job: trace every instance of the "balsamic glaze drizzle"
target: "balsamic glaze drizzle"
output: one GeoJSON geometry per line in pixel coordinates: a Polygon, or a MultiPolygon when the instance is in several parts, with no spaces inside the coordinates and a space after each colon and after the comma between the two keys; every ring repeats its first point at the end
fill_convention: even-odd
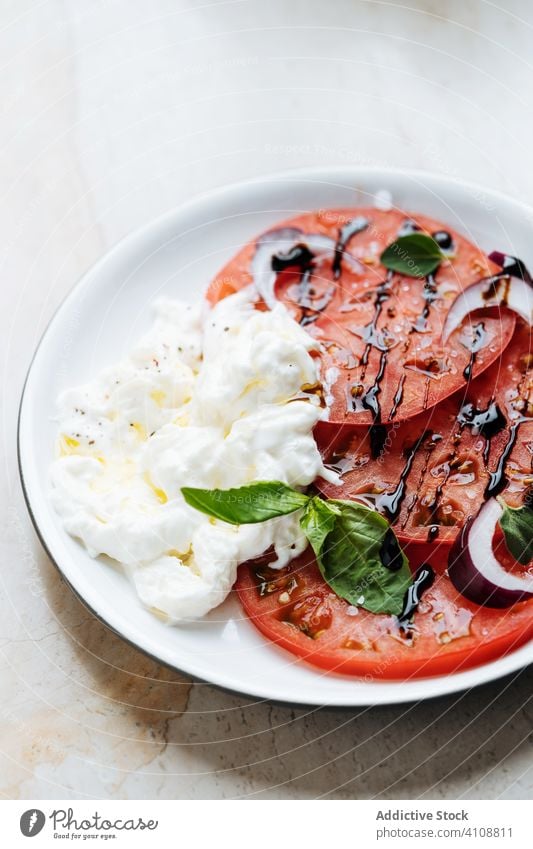
{"type": "Polygon", "coordinates": [[[478,409],[471,403],[467,403],[462,406],[457,416],[457,420],[461,427],[467,426],[471,427],[474,435],[480,434],[485,439],[485,443],[483,451],[483,458],[486,465],[489,458],[491,441],[493,437],[503,430],[507,424],[507,419],[493,398],[485,409],[478,409]]]}
{"type": "Polygon", "coordinates": [[[439,533],[439,526],[437,525],[431,525],[428,530],[427,538],[427,542],[430,543],[434,541],[438,537],[439,533]]]}
{"type": "Polygon", "coordinates": [[[391,523],[395,521],[399,514],[404,497],[405,497],[406,481],[411,470],[415,456],[420,446],[426,438],[428,433],[424,432],[411,447],[407,453],[404,468],[403,468],[397,485],[393,491],[384,493],[378,496],[376,500],[376,506],[379,511],[387,514],[391,523]]]}
{"type": "MultiPolygon", "coordinates": [[[[428,534],[428,542],[432,527],[435,527],[435,522],[445,486],[449,478],[451,472],[452,464],[455,458],[455,453],[454,451],[448,459],[448,466],[442,481],[440,481],[435,490],[432,501],[427,506],[429,513],[429,517],[428,521],[430,524],[430,528],[428,534]]],[[[437,533],[438,531],[438,525],[437,527],[437,533]]]]}
{"type": "Polygon", "coordinates": [[[380,357],[379,365],[373,385],[369,389],[365,391],[361,398],[361,402],[363,407],[371,412],[373,417],[374,423],[380,424],[381,420],[381,412],[379,400],[379,394],[381,390],[381,381],[384,375],[388,351],[382,351],[380,357]]]}
{"type": "Polygon", "coordinates": [[[421,230],[418,224],[411,219],[405,219],[398,230],[397,235],[398,239],[404,236],[410,235],[421,230]]]}
{"type": "MultiPolygon", "coordinates": [[[[369,357],[377,331],[377,323],[381,314],[384,303],[391,297],[391,284],[393,277],[393,272],[389,271],[385,279],[377,287],[374,302],[374,313],[372,319],[364,328],[364,336],[366,343],[360,362],[362,369],[360,380],[364,380],[369,357]]],[[[382,347],[378,370],[372,386],[363,393],[360,400],[363,407],[371,412],[375,424],[381,424],[381,411],[379,401],[380,385],[384,375],[389,348],[382,347]]],[[[362,389],[362,384],[355,384],[354,387],[362,389]]]]}
{"type": "Polygon", "coordinates": [[[391,571],[398,571],[403,566],[403,555],[397,539],[391,528],[386,531],[380,550],[380,558],[383,566],[391,571]]]}
{"type": "Polygon", "coordinates": [[[404,385],[406,377],[405,372],[401,376],[396,392],[393,399],[393,404],[389,416],[389,420],[392,420],[395,416],[398,409],[403,399],[404,385]]]}
{"type": "Polygon", "coordinates": [[[381,455],[387,436],[387,431],[385,426],[380,424],[375,424],[370,427],[369,434],[371,453],[372,458],[376,459],[381,455]]]}
{"type": "MultiPolygon", "coordinates": [[[[393,272],[389,271],[385,279],[377,286],[374,302],[374,313],[372,318],[368,325],[364,327],[365,337],[367,340],[363,354],[360,361],[361,365],[365,367],[367,366],[370,352],[373,346],[372,339],[376,337],[377,324],[383,308],[383,304],[391,297],[391,285],[393,272]]],[[[365,377],[363,373],[362,379],[365,377]]]]}
{"type": "Polygon", "coordinates": [[[293,247],[286,253],[273,254],[271,260],[271,268],[276,274],[296,267],[300,272],[300,281],[297,302],[302,311],[299,321],[300,325],[304,327],[315,322],[331,301],[336,290],[332,285],[320,299],[312,300],[310,290],[310,281],[314,266],[314,255],[307,245],[300,243],[293,247]]]}
{"type": "Polygon", "coordinates": [[[338,279],[341,275],[342,267],[342,258],[349,242],[355,235],[363,231],[368,227],[370,222],[362,216],[358,216],[345,224],[339,231],[338,238],[335,246],[332,265],[334,279],[338,279]]]}
{"type": "Polygon", "coordinates": [[[508,440],[499,458],[495,471],[490,473],[490,477],[484,493],[485,499],[498,495],[504,489],[508,482],[508,478],[505,474],[505,466],[508,459],[516,442],[518,431],[521,421],[517,421],[510,427],[509,432],[508,440]]]}
{"type": "Polygon", "coordinates": [[[502,274],[509,275],[513,277],[520,278],[533,287],[533,280],[530,273],[524,263],[519,258],[496,251],[494,251],[489,256],[490,259],[502,267],[502,274]]]}
{"type": "Polygon", "coordinates": [[[439,247],[444,253],[453,253],[454,249],[454,244],[453,239],[451,235],[448,231],[440,230],[432,233],[432,237],[439,247]]]}
{"type": "Polygon", "coordinates": [[[463,372],[464,379],[468,382],[472,376],[472,371],[476,361],[477,353],[486,345],[487,334],[485,330],[485,326],[483,322],[480,322],[472,327],[472,334],[473,332],[472,341],[466,344],[463,341],[462,344],[470,350],[470,358],[468,363],[463,372]]]}
{"type": "Polygon", "coordinates": [[[472,428],[474,435],[480,434],[487,439],[490,439],[506,427],[507,420],[500,408],[493,398],[485,409],[476,408],[472,403],[466,403],[460,410],[457,416],[457,420],[462,426],[466,425],[472,428]]]}
{"type": "Polygon", "coordinates": [[[499,300],[500,305],[507,306],[510,284],[510,276],[504,272],[501,272],[488,278],[481,279],[483,280],[479,282],[487,282],[487,288],[482,291],[481,295],[483,300],[487,302],[493,300],[499,300]]]}
{"type": "Polygon", "coordinates": [[[307,326],[315,322],[319,317],[320,313],[324,311],[332,299],[335,293],[335,289],[333,286],[329,288],[320,299],[311,299],[309,289],[309,283],[312,269],[307,269],[302,275],[298,293],[298,303],[302,310],[302,313],[299,320],[299,324],[303,327],[307,326]]]}
{"type": "Polygon", "coordinates": [[[400,630],[408,636],[413,629],[413,617],[421,600],[423,593],[433,585],[435,578],[435,574],[433,569],[429,563],[424,563],[415,574],[413,582],[405,594],[402,610],[397,619],[400,630]]]}
{"type": "Polygon", "coordinates": [[[424,301],[424,305],[422,313],[417,319],[413,327],[414,332],[423,333],[427,330],[427,319],[430,312],[431,306],[438,296],[438,293],[436,283],[433,274],[429,274],[426,278],[424,284],[424,288],[422,294],[424,301]]]}
{"type": "Polygon", "coordinates": [[[274,272],[278,273],[293,268],[298,268],[302,272],[313,266],[314,255],[306,244],[300,243],[292,247],[287,253],[274,253],[271,258],[271,267],[274,272]]]}

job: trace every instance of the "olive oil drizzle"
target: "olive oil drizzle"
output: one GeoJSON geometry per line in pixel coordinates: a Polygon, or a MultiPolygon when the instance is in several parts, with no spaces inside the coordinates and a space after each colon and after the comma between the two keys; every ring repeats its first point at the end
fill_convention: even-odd
{"type": "Polygon", "coordinates": [[[381,381],[384,375],[386,364],[388,351],[382,351],[380,355],[379,367],[373,384],[369,389],[365,391],[361,399],[362,406],[371,412],[375,424],[379,425],[381,422],[381,411],[379,399],[379,395],[381,390],[381,381]]]}
{"type": "Polygon", "coordinates": [[[387,436],[387,431],[385,426],[380,424],[372,424],[369,430],[369,436],[372,459],[377,459],[382,453],[387,436]]]}
{"type": "Polygon", "coordinates": [[[432,500],[428,506],[429,512],[429,516],[428,521],[430,525],[428,533],[428,541],[432,541],[429,538],[432,533],[432,527],[435,527],[435,521],[445,487],[451,474],[452,466],[456,456],[455,449],[448,457],[446,470],[442,480],[436,487],[432,500]]]}
{"type": "Polygon", "coordinates": [[[368,228],[370,221],[362,216],[358,216],[346,223],[343,227],[339,229],[338,238],[335,247],[333,256],[332,269],[335,281],[340,278],[342,271],[342,261],[344,253],[350,241],[354,236],[368,228]]]}

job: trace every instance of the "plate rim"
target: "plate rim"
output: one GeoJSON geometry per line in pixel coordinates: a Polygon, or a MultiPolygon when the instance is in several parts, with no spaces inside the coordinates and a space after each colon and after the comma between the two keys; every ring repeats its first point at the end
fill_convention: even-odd
{"type": "MultiPolygon", "coordinates": [[[[359,179],[383,178],[385,183],[387,176],[431,183],[433,189],[440,185],[446,188],[453,187],[458,191],[480,192],[498,202],[509,205],[520,211],[533,221],[533,206],[496,189],[489,188],[473,181],[420,169],[383,166],[353,166],[325,165],[293,168],[254,176],[245,180],[232,182],[197,194],[182,203],[168,209],[121,237],[84,272],[69,290],[53,312],[42,333],[31,358],[24,380],[18,408],[16,442],[18,472],[26,508],[38,539],[46,554],[69,588],[84,607],[106,627],[129,645],[154,661],[199,683],[211,685],[240,696],[278,704],[308,707],[347,708],[410,704],[460,693],[525,670],[533,661],[533,654],[528,658],[526,649],[531,648],[531,641],[501,657],[487,663],[448,675],[414,678],[406,682],[401,680],[373,681],[371,686],[382,684],[390,691],[385,698],[357,696],[336,698],[331,701],[286,699],[268,694],[268,688],[253,685],[244,690],[227,682],[227,676],[218,677],[215,669],[209,679],[156,654],[113,625],[108,617],[93,607],[67,576],[52,552],[35,514],[24,470],[24,449],[22,432],[27,390],[38,355],[59,314],[105,263],[142,237],[147,238],[177,215],[183,215],[207,202],[252,189],[258,185],[281,183],[289,181],[333,183],[342,177],[342,185],[351,185],[359,179]],[[420,693],[431,682],[442,682],[438,692],[420,693]],[[401,691],[408,688],[411,692],[406,697],[401,691]],[[472,675],[480,680],[471,681],[472,675]]],[[[359,685],[366,683],[355,677],[359,685]]]]}

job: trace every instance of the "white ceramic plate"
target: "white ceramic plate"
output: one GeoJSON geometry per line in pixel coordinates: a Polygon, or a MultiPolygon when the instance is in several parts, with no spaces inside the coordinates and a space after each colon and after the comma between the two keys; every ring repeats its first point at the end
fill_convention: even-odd
{"type": "Polygon", "coordinates": [[[50,504],[48,473],[55,437],[54,406],[59,390],[90,378],[101,368],[129,351],[140,334],[150,325],[150,303],[160,294],[193,300],[199,298],[215,272],[252,236],[288,216],[322,207],[369,205],[378,189],[390,189],[395,205],[434,216],[446,222],[486,249],[499,249],[519,256],[533,267],[532,211],[507,197],[478,187],[419,172],[328,168],[302,170],[267,177],[215,191],[171,212],[121,242],[83,278],[60,307],[44,335],[31,366],[21,404],[19,436],[20,467],[26,498],[36,528],[49,554],[76,593],[107,624],[133,644],[160,661],[203,680],[256,697],[303,704],[353,706],[402,702],[437,696],[477,685],[521,668],[533,660],[533,642],[495,662],[454,675],[401,682],[369,682],[348,677],[323,674],[267,642],[242,615],[237,599],[231,597],[203,621],[182,627],[167,627],[142,608],[125,576],[106,563],[92,560],[81,546],[64,532],[50,504]]]}

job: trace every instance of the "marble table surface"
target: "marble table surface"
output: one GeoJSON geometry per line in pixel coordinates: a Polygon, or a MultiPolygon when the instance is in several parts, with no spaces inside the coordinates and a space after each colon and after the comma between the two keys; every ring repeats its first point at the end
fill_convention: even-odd
{"type": "Polygon", "coordinates": [[[27,517],[18,480],[15,443],[16,415],[23,379],[38,339],[57,305],[84,271],[126,233],[160,213],[213,186],[282,168],[313,164],[369,164],[419,167],[477,181],[528,201],[533,199],[531,136],[533,125],[533,8],[527,0],[439,0],[269,0],[94,0],[2,0],[0,7],[0,139],[2,307],[1,312],[3,470],[0,551],[0,794],[6,798],[528,798],[533,788],[531,738],[533,669],[460,695],[418,704],[359,710],[296,709],[255,702],[189,680],[147,659],[100,624],[69,591],[40,547],[27,517]]]}

